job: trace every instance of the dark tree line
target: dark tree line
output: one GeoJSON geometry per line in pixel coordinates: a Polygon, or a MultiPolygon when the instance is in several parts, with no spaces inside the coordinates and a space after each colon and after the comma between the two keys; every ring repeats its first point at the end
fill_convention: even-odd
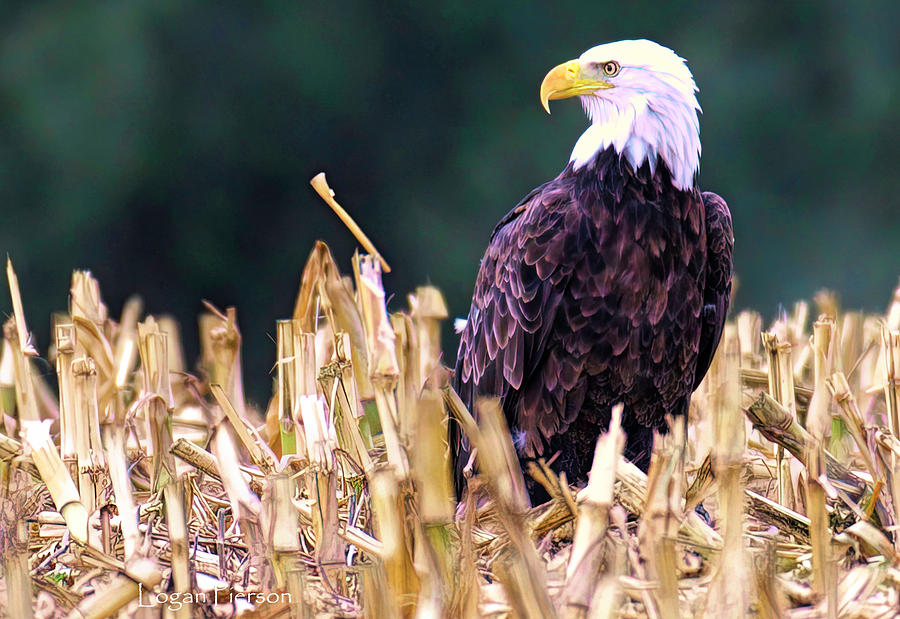
{"type": "MultiPolygon", "coordinates": [[[[201,299],[237,306],[245,337],[245,372],[256,400],[266,397],[275,319],[289,314],[303,264],[315,238],[326,238],[345,266],[354,246],[351,237],[311,192],[307,179],[323,169],[341,199],[395,267],[385,284],[400,294],[428,280],[445,290],[453,315],[465,315],[476,268],[493,224],[532,187],[558,173],[586,122],[578,105],[557,105],[548,118],[538,104],[537,88],[545,70],[599,42],[645,36],[671,46],[688,59],[701,88],[703,157],[701,184],[726,196],[734,215],[739,307],[751,306],[769,313],[826,285],[838,290],[847,305],[882,309],[900,271],[900,177],[895,170],[900,140],[900,45],[893,26],[900,20],[898,3],[643,3],[597,2],[515,3],[490,0],[468,3],[214,3],[134,0],[116,3],[6,2],[0,10],[0,248],[14,259],[40,349],[47,350],[50,311],[65,308],[69,272],[77,266],[94,270],[114,314],[129,293],[142,293],[150,312],[174,312],[191,343],[201,299]]],[[[456,343],[448,328],[446,351],[452,360],[456,343]]],[[[5,292],[0,309],[10,310],[5,292]]]]}

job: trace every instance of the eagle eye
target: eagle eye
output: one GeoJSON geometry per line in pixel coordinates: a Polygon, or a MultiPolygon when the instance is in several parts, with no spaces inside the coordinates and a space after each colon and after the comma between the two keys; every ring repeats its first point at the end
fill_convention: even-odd
{"type": "Polygon", "coordinates": [[[609,77],[613,77],[619,73],[621,67],[618,62],[612,61],[608,61],[603,64],[602,69],[604,74],[609,77]]]}

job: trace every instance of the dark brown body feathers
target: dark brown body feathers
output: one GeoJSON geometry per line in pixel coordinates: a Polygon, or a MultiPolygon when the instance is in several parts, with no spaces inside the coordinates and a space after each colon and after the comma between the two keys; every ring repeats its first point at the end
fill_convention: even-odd
{"type": "MultiPolygon", "coordinates": [[[[570,480],[586,479],[597,435],[608,425],[611,406],[620,401],[625,405],[626,456],[640,466],[648,466],[653,429],[665,430],[665,414],[685,414],[691,394],[706,372],[721,335],[730,296],[733,240],[730,214],[724,201],[715,194],[676,190],[665,165],[660,159],[653,174],[646,163],[637,172],[611,149],[599,153],[591,163],[576,172],[570,163],[558,177],[534,190],[496,226],[478,274],[467,324],[462,332],[456,368],[456,388],[470,409],[479,396],[499,396],[522,459],[559,454],[554,468],[565,471],[570,480]]],[[[457,484],[470,451],[464,438],[452,427],[450,443],[456,457],[457,484]]]]}

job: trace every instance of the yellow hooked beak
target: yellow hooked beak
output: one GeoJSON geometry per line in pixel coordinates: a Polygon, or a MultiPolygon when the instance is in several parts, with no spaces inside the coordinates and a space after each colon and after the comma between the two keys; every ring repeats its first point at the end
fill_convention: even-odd
{"type": "Polygon", "coordinates": [[[553,68],[545,77],[540,87],[540,97],[541,103],[545,110],[550,114],[549,101],[563,99],[596,91],[596,90],[613,88],[613,84],[582,75],[581,66],[579,60],[571,60],[553,68]]]}

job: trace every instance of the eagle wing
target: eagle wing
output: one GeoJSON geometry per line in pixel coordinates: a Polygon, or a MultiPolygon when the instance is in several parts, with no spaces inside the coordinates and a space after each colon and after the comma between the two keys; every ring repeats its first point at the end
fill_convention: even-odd
{"type": "Polygon", "coordinates": [[[732,286],[732,258],[734,241],[731,214],[725,201],[715,193],[703,192],[702,197],[706,214],[707,252],[707,261],[701,334],[693,389],[697,388],[708,370],[722,334],[729,306],[732,286]]]}
{"type": "MultiPolygon", "coordinates": [[[[527,454],[538,452],[542,441],[565,431],[578,415],[588,390],[584,363],[591,363],[595,375],[610,358],[617,358],[616,374],[625,387],[652,374],[641,360],[653,367],[665,361],[670,329],[679,320],[701,320],[699,337],[684,351],[682,371],[695,372],[676,381],[663,371],[652,380],[663,399],[684,398],[679,384],[696,385],[707,371],[723,327],[730,297],[733,241],[730,215],[724,201],[714,194],[702,194],[705,209],[679,211],[676,204],[666,206],[685,221],[670,232],[653,215],[658,212],[645,198],[621,197],[618,208],[585,209],[576,200],[575,177],[563,175],[534,190],[497,225],[479,270],[469,316],[461,337],[455,380],[458,393],[470,410],[478,397],[499,397],[519,450],[527,454]],[[693,230],[697,240],[703,239],[699,214],[706,211],[706,253],[682,256],[685,276],[672,283],[668,278],[650,276],[669,259],[658,248],[685,241],[679,234],[693,230]],[[609,219],[628,212],[629,233],[623,233],[609,219]],[[637,243],[627,243],[635,235],[653,235],[655,241],[645,249],[637,243]],[[647,313],[647,323],[636,329],[629,326],[635,313],[647,313]],[[695,293],[697,313],[683,311],[695,293]],[[649,345],[651,354],[643,357],[639,352],[649,345]],[[697,269],[691,274],[692,255],[696,258],[697,269]],[[589,358],[591,349],[607,351],[589,358]],[[586,259],[592,268],[577,268],[586,259]],[[704,283],[702,290],[695,290],[697,280],[704,283]],[[564,325],[562,336],[553,329],[564,325]],[[691,212],[698,216],[691,225],[691,212]],[[604,229],[617,230],[604,236],[604,229]]],[[[455,455],[457,488],[462,488],[462,473],[471,449],[455,424],[451,424],[451,444],[455,455]]],[[[654,420],[640,418],[657,410],[646,406],[634,411],[639,425],[649,427],[654,420]]],[[[691,253],[697,250],[689,244],[678,251],[691,253]]],[[[663,408],[673,409],[676,403],[667,400],[663,408]]]]}
{"type": "MultiPolygon", "coordinates": [[[[579,238],[585,236],[582,227],[567,225],[568,206],[572,198],[572,180],[558,177],[532,191],[500,221],[494,231],[477,276],[471,309],[460,340],[455,379],[457,392],[471,410],[478,397],[500,397],[509,423],[512,427],[516,420],[510,418],[523,389],[544,355],[547,339],[573,270],[570,257],[578,254],[579,238]]],[[[467,442],[453,423],[451,427],[451,446],[455,452],[457,482],[459,482],[470,451],[467,442]]]]}

